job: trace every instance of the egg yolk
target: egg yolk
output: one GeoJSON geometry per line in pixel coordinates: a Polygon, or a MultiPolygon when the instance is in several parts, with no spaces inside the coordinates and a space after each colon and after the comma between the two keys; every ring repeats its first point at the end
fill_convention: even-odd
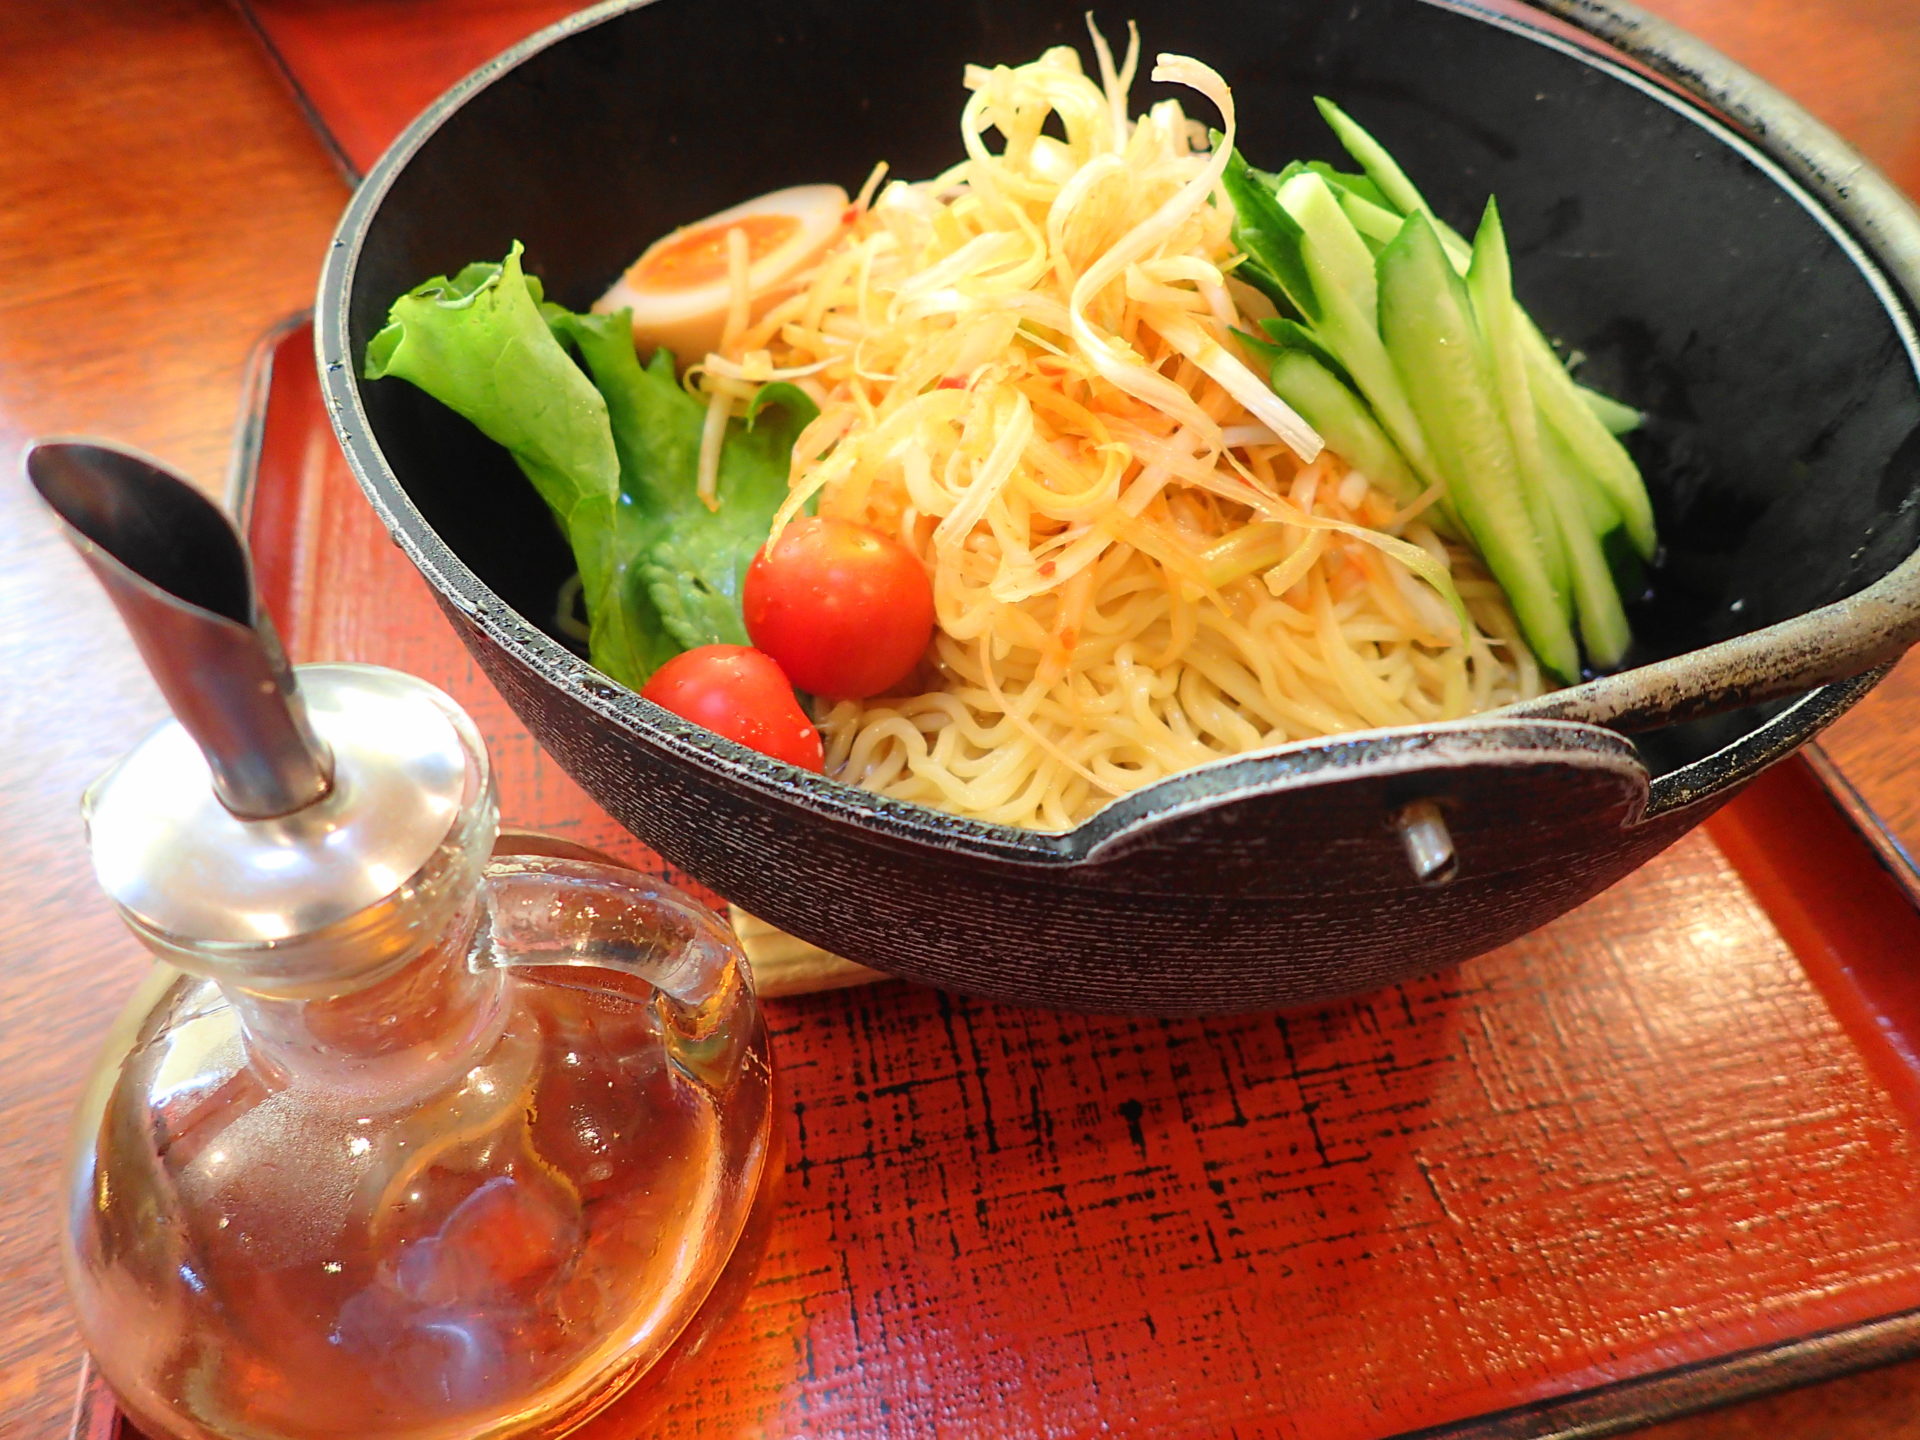
{"type": "Polygon", "coordinates": [[[673,291],[692,289],[726,279],[728,268],[728,233],[735,230],[745,232],[750,266],[788,241],[800,227],[801,221],[789,215],[770,214],[745,216],[714,225],[694,228],[667,239],[641,257],[627,274],[627,283],[638,289],[673,291]]]}

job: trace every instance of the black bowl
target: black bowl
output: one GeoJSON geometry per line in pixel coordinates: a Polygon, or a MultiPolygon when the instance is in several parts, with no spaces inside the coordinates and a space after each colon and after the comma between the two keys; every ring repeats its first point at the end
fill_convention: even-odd
{"type": "Polygon", "coordinates": [[[1390,0],[1141,0],[1102,18],[1111,34],[1137,18],[1149,51],[1185,51],[1218,67],[1235,89],[1246,152],[1260,159],[1335,153],[1310,97],[1331,94],[1377,132],[1448,217],[1469,224],[1493,190],[1507,219],[1522,297],[1552,336],[1585,355],[1583,378],[1650,411],[1639,446],[1667,548],[1652,594],[1635,618],[1649,664],[1502,717],[1302,745],[1212,765],[1127,797],[1068,835],[1047,835],[967,821],[806,775],[683,723],[599,675],[543,628],[571,560],[536,498],[505,456],[408,385],[358,380],[365,345],[394,297],[426,277],[525,242],[527,263],[561,302],[583,308],[653,236],[755,193],[808,180],[856,185],[882,156],[899,176],[931,175],[955,160],[963,62],[1020,61],[1085,36],[1082,0],[901,5],[881,0],[665,0],[588,11],[508,52],[436,102],[377,165],[346,214],[322,279],[318,337],[325,389],[347,457],[396,539],[429,579],[463,639],[542,744],[621,822],[685,870],[764,918],[854,959],[937,984],[1029,1002],[1168,1013],[1284,1006],[1356,991],[1490,948],[1560,914],[1641,863],[1853,702],[1911,637],[1920,608],[1920,401],[1911,343],[1920,225],[1898,196],[1790,104],[1699,45],[1618,5],[1554,0],[1594,33],[1470,6],[1390,0]],[[1407,807],[1432,800],[1451,832],[1452,864],[1410,865],[1407,807]]]}

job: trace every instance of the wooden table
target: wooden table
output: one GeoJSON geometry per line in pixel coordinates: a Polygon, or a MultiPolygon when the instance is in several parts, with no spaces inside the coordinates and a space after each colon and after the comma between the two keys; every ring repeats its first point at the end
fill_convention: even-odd
{"type": "MultiPolygon", "coordinates": [[[[68,1111],[109,1018],[147,965],[95,894],[75,810],[80,790],[159,715],[158,700],[111,613],[15,479],[26,438],[60,431],[108,434],[161,455],[215,486],[226,461],[246,352],[271,321],[306,305],[345,187],[251,36],[219,0],[14,0],[0,11],[0,470],[0,827],[13,843],[0,875],[0,1432],[14,1440],[51,1440],[64,1434],[80,1357],[54,1262],[55,1180],[68,1111]]],[[[1920,194],[1920,0],[1660,0],[1652,7],[1712,40],[1810,107],[1909,191],[1920,194]]],[[[1914,1362],[1672,1424],[1646,1433],[1679,1440],[1756,1435],[1920,1436],[1920,1364],[1914,1362]]],[[[1911,838],[1920,827],[1920,779],[1904,776],[1900,759],[1920,710],[1920,664],[1910,663],[1835,733],[1831,746],[1859,788],[1911,838]]]]}

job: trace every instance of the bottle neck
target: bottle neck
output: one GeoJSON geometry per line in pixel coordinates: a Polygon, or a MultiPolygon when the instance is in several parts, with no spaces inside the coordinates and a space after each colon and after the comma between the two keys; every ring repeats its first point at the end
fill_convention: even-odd
{"type": "MultiPolygon", "coordinates": [[[[304,669],[301,680],[335,760],[335,785],[323,800],[284,818],[246,822],[221,811],[178,840],[191,874],[144,909],[108,885],[131,928],[162,960],[217,983],[241,1020],[253,1065],[270,1085],[316,1085],[366,1094],[425,1090],[463,1073],[504,1024],[504,977],[494,964],[485,872],[497,826],[497,802],[483,742],[469,719],[440,692],[397,672],[347,666],[304,669]]],[[[152,836],[122,823],[96,835],[96,864],[110,835],[152,836]]],[[[150,804],[134,818],[151,820],[150,804]]]]}
{"type": "Polygon", "coordinates": [[[296,998],[253,990],[227,979],[219,985],[239,1015],[253,1060],[279,1084],[311,1084],[378,1094],[396,1090],[417,1094],[463,1073],[498,1034],[502,1018],[503,975],[490,961],[483,890],[475,888],[468,901],[435,936],[409,954],[334,994],[296,998]]]}

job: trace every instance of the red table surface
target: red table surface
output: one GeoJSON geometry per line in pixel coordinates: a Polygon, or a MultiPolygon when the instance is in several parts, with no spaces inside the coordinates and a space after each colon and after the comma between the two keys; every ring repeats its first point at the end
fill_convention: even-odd
{"type": "Polygon", "coordinates": [[[240,11],[254,24],[345,168],[363,174],[404,125],[451,84],[518,40],[582,7],[562,0],[257,0],[238,0],[240,11]]]}
{"type": "MultiPolygon", "coordinates": [[[[658,1394],[630,1405],[608,1433],[1036,1436],[1093,1432],[1373,1438],[1462,1422],[1462,1433],[1543,1435],[1694,1404],[1914,1348],[1920,1293],[1920,1082],[1910,1061],[1920,1015],[1904,963],[1920,946],[1914,914],[1795,765],[1775,772],[1707,828],[1558,924],[1458,969],[1321,1012],[1202,1021],[1136,1021],[1013,1009],[896,985],[769,1005],[788,1094],[789,1183],[761,1271],[739,1312],[658,1394]]],[[[281,346],[252,521],[268,601],[297,656],[388,662],[442,683],[480,719],[499,765],[508,817],[657,865],[545,760],[471,663],[352,485],[326,428],[304,336],[281,346]]],[[[357,167],[454,75],[565,6],[257,0],[252,12],[357,167]]]]}

